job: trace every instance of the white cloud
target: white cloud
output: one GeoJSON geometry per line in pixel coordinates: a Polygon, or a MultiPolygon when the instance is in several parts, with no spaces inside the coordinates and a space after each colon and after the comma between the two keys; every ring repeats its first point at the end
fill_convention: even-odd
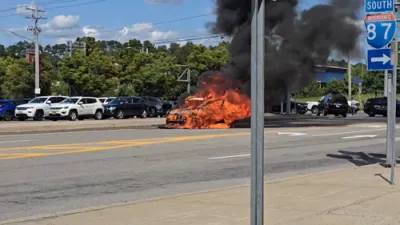
{"type": "Polygon", "coordinates": [[[51,21],[47,23],[42,26],[45,29],[52,29],[56,30],[65,29],[78,28],[79,26],[80,17],[79,16],[67,15],[56,15],[51,21]]]}
{"type": "Polygon", "coordinates": [[[25,4],[23,5],[17,5],[16,10],[16,14],[25,16],[29,16],[32,15],[32,11],[27,9],[28,8],[34,8],[32,9],[36,8],[36,5],[32,4],[25,4]]]}

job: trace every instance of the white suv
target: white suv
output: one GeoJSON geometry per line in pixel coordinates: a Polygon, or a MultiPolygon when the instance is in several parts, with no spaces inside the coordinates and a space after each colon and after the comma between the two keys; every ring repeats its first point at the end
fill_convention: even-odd
{"type": "Polygon", "coordinates": [[[36,121],[40,121],[47,116],[49,112],[49,108],[50,108],[52,104],[61,102],[62,101],[67,98],[69,97],[65,96],[43,96],[39,97],[36,97],[26,104],[18,105],[15,111],[15,116],[18,120],[23,121],[27,119],[32,118],[36,121]]]}
{"type": "Polygon", "coordinates": [[[58,104],[53,104],[50,108],[48,116],[51,120],[55,121],[59,119],[64,119],[66,118],[74,122],[76,119],[82,120],[86,118],[93,118],[100,121],[103,117],[104,108],[103,105],[99,99],[94,97],[71,97],[66,99],[58,104]]]}

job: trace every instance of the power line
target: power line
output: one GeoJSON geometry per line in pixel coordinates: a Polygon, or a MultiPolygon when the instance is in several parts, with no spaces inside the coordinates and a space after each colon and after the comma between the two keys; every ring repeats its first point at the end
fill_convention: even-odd
{"type": "MultiPolygon", "coordinates": [[[[63,8],[74,7],[79,6],[93,4],[107,1],[109,0],[98,0],[94,1],[84,2],[81,3],[69,5],[59,6],[55,7],[47,8],[47,10],[52,9],[58,9],[63,8]]],[[[77,0],[60,0],[51,4],[57,4],[71,2],[79,1],[77,0]]],[[[5,16],[0,16],[0,18],[6,18],[15,16],[19,16],[19,14],[15,13],[14,14],[4,15],[5,16]]],[[[12,8],[12,10],[15,10],[19,7],[14,7],[16,8],[12,8]]],[[[47,1],[47,5],[51,3],[52,2],[47,1]]],[[[9,9],[4,9],[7,10],[9,9]]]]}
{"type": "Polygon", "coordinates": [[[34,40],[27,37],[19,34],[13,31],[6,29],[0,29],[2,31],[9,33],[22,39],[25,40],[32,42],[34,42],[34,40]]]}
{"type": "MultiPolygon", "coordinates": [[[[48,5],[64,3],[80,1],[78,0],[54,0],[50,1],[46,1],[38,2],[36,4],[44,5],[48,5]]],[[[3,9],[0,9],[0,13],[12,11],[15,11],[16,9],[26,7],[30,5],[31,4],[25,4],[20,6],[3,9]]]]}
{"type": "Polygon", "coordinates": [[[47,8],[47,10],[52,9],[54,9],[65,8],[78,6],[91,4],[103,2],[107,1],[109,0],[95,0],[97,1],[92,1],[86,2],[75,4],[70,5],[62,6],[47,8]]]}
{"type": "Polygon", "coordinates": [[[172,39],[166,39],[162,40],[162,39],[157,41],[151,42],[154,44],[164,44],[178,42],[186,41],[203,40],[213,39],[217,38],[221,38],[221,39],[225,37],[225,35],[211,35],[207,36],[196,36],[180,38],[172,39]]]}
{"type": "MultiPolygon", "coordinates": [[[[133,27],[134,28],[139,28],[148,26],[149,24],[154,25],[159,25],[168,24],[172,23],[177,22],[199,18],[207,16],[212,15],[212,13],[206,13],[208,14],[203,14],[187,17],[165,21],[162,21],[153,23],[139,24],[133,27]]],[[[108,33],[120,31],[126,28],[127,27],[121,27],[123,28],[110,29],[102,30],[98,30],[99,32],[104,33],[108,33]]],[[[62,36],[56,36],[56,38],[63,38],[74,37],[76,36],[68,35],[64,35],[62,36]]]]}

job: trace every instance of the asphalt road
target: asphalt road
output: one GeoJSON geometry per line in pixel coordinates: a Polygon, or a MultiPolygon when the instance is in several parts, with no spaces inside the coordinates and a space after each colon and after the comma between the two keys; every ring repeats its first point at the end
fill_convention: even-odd
{"type": "MultiPolygon", "coordinates": [[[[248,183],[250,174],[250,159],[249,155],[250,143],[249,129],[209,130],[178,130],[145,129],[141,130],[102,131],[46,134],[0,136],[0,221],[35,215],[44,214],[128,201],[133,201],[168,195],[248,183]]],[[[375,153],[384,153],[385,143],[385,126],[372,124],[331,127],[269,128],[265,130],[265,167],[266,179],[275,179],[307,173],[376,162],[379,155],[372,156],[358,152],[375,153]]]]}

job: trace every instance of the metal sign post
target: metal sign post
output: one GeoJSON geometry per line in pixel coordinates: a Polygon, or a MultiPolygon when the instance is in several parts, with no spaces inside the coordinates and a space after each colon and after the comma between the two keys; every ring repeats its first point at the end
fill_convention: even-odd
{"type": "Polygon", "coordinates": [[[365,5],[365,23],[368,35],[367,40],[368,44],[375,49],[367,50],[368,60],[368,71],[385,71],[385,76],[388,71],[393,71],[389,80],[389,75],[388,73],[387,88],[387,127],[386,162],[391,168],[391,184],[395,184],[395,180],[394,169],[396,160],[395,153],[396,149],[395,145],[396,109],[396,94],[397,64],[397,49],[396,28],[397,22],[395,14],[394,16],[395,7],[399,3],[395,3],[394,0],[366,0],[365,5]],[[391,48],[387,48],[387,47],[392,41],[391,48]]]}
{"type": "Polygon", "coordinates": [[[397,35],[395,35],[395,37],[391,47],[392,47],[392,53],[393,53],[391,57],[394,68],[392,75],[392,79],[390,84],[391,88],[391,94],[390,92],[391,97],[390,101],[391,107],[391,120],[389,124],[388,122],[388,129],[391,134],[390,137],[391,147],[390,145],[391,153],[390,157],[391,175],[391,184],[394,185],[395,183],[395,177],[396,155],[396,149],[397,151],[396,144],[396,118],[397,90],[397,74],[398,54],[398,50],[397,35]]]}
{"type": "Polygon", "coordinates": [[[251,212],[250,216],[251,220],[251,225],[264,225],[264,50],[264,38],[265,30],[264,25],[265,21],[265,1],[252,0],[252,4],[253,14],[251,28],[251,212]]]}

